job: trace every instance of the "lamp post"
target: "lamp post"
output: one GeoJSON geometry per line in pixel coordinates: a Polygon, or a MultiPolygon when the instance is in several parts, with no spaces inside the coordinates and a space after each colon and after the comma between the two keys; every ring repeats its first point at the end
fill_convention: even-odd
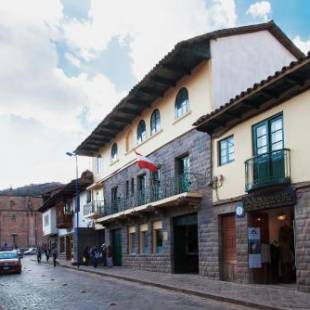
{"type": "Polygon", "coordinates": [[[76,217],[76,235],[77,241],[76,239],[77,257],[77,268],[78,270],[80,265],[79,258],[79,217],[80,205],[79,188],[79,184],[78,165],[77,154],[76,154],[73,152],[66,152],[66,156],[67,155],[71,157],[75,157],[76,175],[75,183],[76,199],[75,209],[76,217]]]}

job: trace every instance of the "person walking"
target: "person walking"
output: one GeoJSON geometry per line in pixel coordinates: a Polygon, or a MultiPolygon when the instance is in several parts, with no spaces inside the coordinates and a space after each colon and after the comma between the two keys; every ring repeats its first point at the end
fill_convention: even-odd
{"type": "Polygon", "coordinates": [[[39,246],[37,249],[37,260],[38,264],[40,264],[42,256],[41,248],[39,246]]]}
{"type": "Polygon", "coordinates": [[[92,264],[94,268],[97,268],[99,255],[97,247],[93,247],[91,250],[91,254],[92,264]]]}
{"type": "Polygon", "coordinates": [[[53,259],[53,266],[56,267],[57,261],[57,252],[56,248],[54,248],[52,253],[53,259]]]}
{"type": "Polygon", "coordinates": [[[45,251],[46,261],[47,263],[49,261],[50,253],[50,249],[47,248],[45,251]]]}

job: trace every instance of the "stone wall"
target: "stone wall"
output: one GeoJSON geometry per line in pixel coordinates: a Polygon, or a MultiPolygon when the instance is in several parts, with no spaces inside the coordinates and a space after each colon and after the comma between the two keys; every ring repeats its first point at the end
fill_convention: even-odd
{"type": "Polygon", "coordinates": [[[295,221],[296,225],[295,229],[296,253],[296,266],[297,285],[299,290],[304,291],[310,293],[310,187],[305,188],[301,188],[296,191],[297,197],[297,203],[295,207],[295,221]]]}

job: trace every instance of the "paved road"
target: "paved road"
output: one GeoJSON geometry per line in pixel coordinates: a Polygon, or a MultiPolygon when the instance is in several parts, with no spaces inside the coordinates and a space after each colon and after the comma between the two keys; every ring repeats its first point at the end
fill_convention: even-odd
{"type": "Polygon", "coordinates": [[[0,309],[11,310],[33,309],[74,310],[103,310],[107,309],[120,310],[133,310],[137,309],[150,310],[180,309],[241,310],[248,309],[247,308],[229,304],[178,293],[169,292],[162,289],[150,287],[119,280],[73,271],[59,267],[54,268],[50,265],[43,264],[39,265],[28,258],[23,258],[23,271],[21,275],[10,275],[0,276],[0,309]]]}

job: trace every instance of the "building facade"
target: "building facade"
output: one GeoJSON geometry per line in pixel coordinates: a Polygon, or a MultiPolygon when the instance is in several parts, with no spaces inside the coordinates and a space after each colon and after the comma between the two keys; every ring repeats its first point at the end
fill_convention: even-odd
{"type": "Polygon", "coordinates": [[[214,221],[213,212],[212,189],[209,185],[212,181],[212,146],[210,137],[206,134],[196,131],[192,125],[199,117],[216,109],[225,101],[253,83],[292,61],[302,58],[303,54],[294,46],[273,22],[264,24],[221,30],[181,42],[154,67],[105,118],[91,134],[76,150],[76,154],[93,157],[93,169],[95,181],[91,187],[94,204],[97,198],[103,199],[103,206],[93,209],[97,227],[104,227],[106,244],[111,245],[114,264],[147,270],[182,273],[199,273],[215,279],[220,278],[220,267],[218,263],[218,225],[214,221]],[[136,151],[146,156],[157,165],[158,169],[155,173],[136,166],[136,151]]]}
{"type": "Polygon", "coordinates": [[[42,202],[42,198],[24,196],[26,197],[16,196],[0,196],[0,247],[6,244],[11,247],[26,248],[36,246],[41,244],[43,234],[42,229],[41,214],[37,211],[42,202]]]}
{"type": "Polygon", "coordinates": [[[213,222],[218,231],[216,238],[217,263],[219,267],[221,279],[251,283],[296,283],[300,290],[310,292],[310,207],[309,203],[310,169],[308,161],[309,142],[306,137],[309,131],[310,69],[310,53],[306,58],[293,63],[244,92],[216,111],[200,118],[196,123],[199,130],[207,133],[212,139],[212,154],[213,222]]]}

